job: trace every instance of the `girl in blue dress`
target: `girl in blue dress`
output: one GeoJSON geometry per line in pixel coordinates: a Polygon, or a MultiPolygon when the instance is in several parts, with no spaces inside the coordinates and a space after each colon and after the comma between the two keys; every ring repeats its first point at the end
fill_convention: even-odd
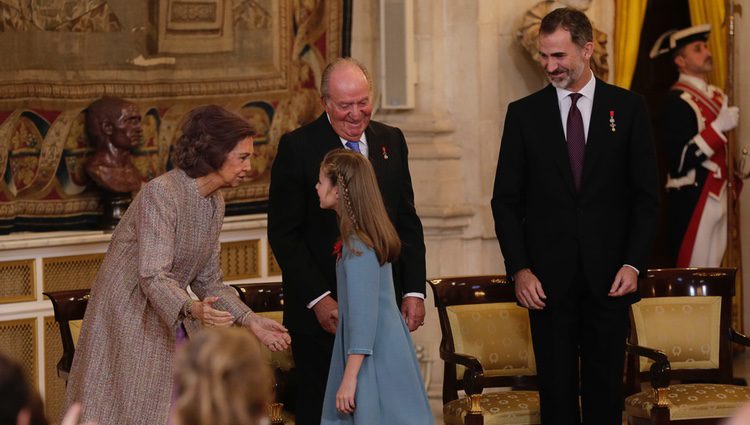
{"type": "Polygon", "coordinates": [[[400,240],[386,212],[372,166],[363,155],[349,150],[341,149],[329,152],[322,161],[318,182],[316,186],[321,208],[335,210],[338,214],[341,239],[333,253],[338,256],[336,271],[337,283],[338,323],[321,419],[321,425],[345,424],[366,425],[433,425],[434,421],[428,402],[410,334],[396,303],[390,262],[398,258],[401,246],[400,240]]]}

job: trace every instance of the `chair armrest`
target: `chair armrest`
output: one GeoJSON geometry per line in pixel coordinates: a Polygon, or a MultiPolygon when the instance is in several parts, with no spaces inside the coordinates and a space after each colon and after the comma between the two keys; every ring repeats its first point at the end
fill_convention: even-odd
{"type": "Polygon", "coordinates": [[[668,387],[671,379],[670,375],[671,367],[667,356],[663,351],[628,343],[626,343],[626,351],[627,351],[642,357],[646,357],[654,361],[654,363],[650,369],[652,375],[651,380],[652,387],[656,389],[668,387]]]}
{"type": "Polygon", "coordinates": [[[482,365],[476,357],[467,354],[451,352],[441,346],[440,351],[440,355],[441,359],[448,363],[465,366],[467,370],[464,374],[463,380],[464,384],[464,390],[467,395],[481,394],[483,390],[483,386],[484,374],[482,365]]]}
{"type": "Polygon", "coordinates": [[[729,332],[730,334],[730,340],[733,342],[746,346],[750,347],[750,338],[747,336],[734,330],[735,329],[730,328],[729,332]]]}

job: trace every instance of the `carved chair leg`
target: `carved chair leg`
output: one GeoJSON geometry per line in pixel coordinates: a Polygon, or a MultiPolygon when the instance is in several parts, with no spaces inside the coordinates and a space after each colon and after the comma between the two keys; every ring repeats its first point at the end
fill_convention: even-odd
{"type": "Polygon", "coordinates": [[[666,425],[671,424],[669,411],[668,407],[662,407],[654,406],[651,411],[652,424],[657,425],[666,425]]]}
{"type": "Polygon", "coordinates": [[[464,420],[464,425],[484,425],[483,417],[481,411],[481,394],[471,394],[468,396],[469,408],[464,420]]]}
{"type": "Polygon", "coordinates": [[[282,415],[283,403],[269,403],[266,407],[266,412],[269,420],[272,425],[286,425],[282,415]]]}
{"type": "Polygon", "coordinates": [[[467,413],[464,420],[464,425],[484,425],[483,417],[481,413],[467,413]]]}

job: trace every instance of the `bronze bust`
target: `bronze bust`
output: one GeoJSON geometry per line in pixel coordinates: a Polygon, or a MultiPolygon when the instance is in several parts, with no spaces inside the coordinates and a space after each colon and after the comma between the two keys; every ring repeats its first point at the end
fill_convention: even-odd
{"type": "Polygon", "coordinates": [[[108,191],[118,193],[130,193],[139,190],[143,183],[143,179],[131,160],[130,150],[138,145],[142,138],[141,118],[138,106],[133,103],[120,98],[112,97],[104,97],[90,104],[87,110],[86,117],[86,129],[89,137],[96,148],[96,152],[88,161],[85,166],[87,173],[98,186],[108,191]]]}

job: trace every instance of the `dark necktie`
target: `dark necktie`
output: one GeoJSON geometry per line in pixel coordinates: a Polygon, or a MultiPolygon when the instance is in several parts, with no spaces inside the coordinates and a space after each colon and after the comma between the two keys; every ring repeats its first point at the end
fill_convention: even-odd
{"type": "Polygon", "coordinates": [[[583,122],[581,113],[576,104],[578,100],[582,95],[579,93],[570,93],[571,104],[567,119],[567,136],[568,154],[571,168],[573,175],[576,190],[580,190],[585,148],[585,139],[583,122]]]}
{"type": "Polygon", "coordinates": [[[361,152],[358,141],[347,141],[345,144],[349,149],[354,151],[358,153],[362,153],[361,152]]]}

